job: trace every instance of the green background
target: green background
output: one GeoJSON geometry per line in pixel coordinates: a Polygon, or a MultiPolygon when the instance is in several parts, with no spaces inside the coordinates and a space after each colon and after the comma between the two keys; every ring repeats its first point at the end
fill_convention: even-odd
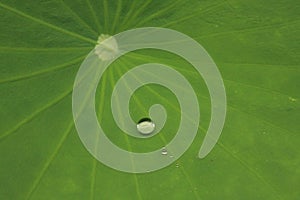
{"type": "Polygon", "coordinates": [[[269,0],[265,1],[253,0],[147,0],[143,1],[115,0],[111,1],[105,0],[0,0],[0,158],[0,199],[7,200],[32,199],[121,199],[172,199],[198,199],[202,200],[237,199],[262,199],[295,200],[300,198],[300,122],[299,88],[300,84],[300,28],[300,2],[293,0],[269,0]],[[151,62],[163,63],[173,67],[180,72],[189,80],[198,96],[201,112],[200,128],[194,142],[185,154],[170,166],[155,172],[143,174],[130,174],[117,171],[107,167],[93,158],[83,146],[74,127],[72,112],[72,87],[77,72],[86,55],[93,49],[100,34],[115,34],[128,29],[149,26],[166,27],[179,31],[192,37],[205,47],[218,66],[224,80],[228,102],[228,110],[225,126],[220,139],[211,153],[204,159],[198,159],[197,155],[209,124],[210,114],[210,103],[208,91],[203,80],[187,62],[175,55],[154,50],[142,50],[130,53],[115,61],[105,73],[99,84],[96,97],[98,118],[109,138],[118,146],[136,152],[145,152],[160,148],[174,137],[180,117],[180,109],[174,95],[166,88],[156,85],[147,85],[136,92],[131,99],[130,108],[133,119],[137,120],[147,115],[147,110],[153,103],[162,103],[166,108],[169,116],[166,126],[159,135],[146,140],[132,138],[121,132],[113,120],[110,108],[110,96],[116,81],[129,69],[139,64],[151,62]]]}

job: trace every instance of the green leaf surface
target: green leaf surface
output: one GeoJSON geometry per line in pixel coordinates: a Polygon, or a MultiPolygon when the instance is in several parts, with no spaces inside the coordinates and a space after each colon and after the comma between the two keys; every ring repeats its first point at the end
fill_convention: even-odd
{"type": "Polygon", "coordinates": [[[123,200],[142,199],[162,199],[233,200],[237,199],[250,200],[256,199],[297,200],[300,196],[300,122],[300,43],[300,3],[292,0],[218,0],[214,1],[202,0],[147,0],[143,1],[115,0],[111,1],[105,0],[0,0],[0,118],[0,199],[7,200],[32,199],[42,200],[53,199],[119,199],[123,200]],[[158,85],[147,85],[141,88],[132,96],[129,108],[133,118],[137,120],[146,115],[151,104],[160,103],[165,106],[169,116],[165,126],[160,134],[146,140],[129,137],[119,129],[113,119],[110,107],[111,93],[118,79],[127,71],[137,65],[152,62],[163,63],[176,69],[188,79],[196,92],[201,110],[201,119],[199,131],[193,143],[185,154],[171,165],[161,170],[144,174],[132,174],[116,171],[104,165],[92,157],[85,148],[80,140],[74,125],[72,113],[72,89],[76,74],[85,57],[94,48],[100,34],[112,35],[129,29],[148,26],[170,28],[188,35],[198,41],[208,52],[217,64],[224,80],[228,102],[226,123],[220,139],[210,154],[202,160],[197,155],[210,121],[210,100],[206,85],[190,64],[176,55],[155,50],[139,50],[123,56],[110,66],[99,83],[96,96],[96,107],[99,121],[107,131],[109,139],[124,149],[137,152],[147,152],[162,147],[174,137],[180,120],[180,108],[175,96],[168,89],[158,85]]]}

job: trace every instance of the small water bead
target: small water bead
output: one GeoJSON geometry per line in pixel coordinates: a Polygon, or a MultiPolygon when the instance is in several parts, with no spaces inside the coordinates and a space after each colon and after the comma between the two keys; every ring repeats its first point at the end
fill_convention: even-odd
{"type": "Polygon", "coordinates": [[[290,97],[289,96],[289,100],[292,102],[296,102],[298,100],[296,98],[290,97]]]}
{"type": "Polygon", "coordinates": [[[162,155],[167,155],[168,153],[167,149],[164,147],[161,152],[162,155]]]}
{"type": "Polygon", "coordinates": [[[143,118],[138,122],[137,126],[137,130],[140,131],[138,132],[144,135],[148,135],[152,133],[154,131],[155,127],[155,125],[153,121],[149,118],[143,118]]]}

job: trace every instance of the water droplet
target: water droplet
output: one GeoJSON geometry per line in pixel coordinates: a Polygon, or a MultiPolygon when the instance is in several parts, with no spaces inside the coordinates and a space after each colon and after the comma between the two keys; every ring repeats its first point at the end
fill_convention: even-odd
{"type": "Polygon", "coordinates": [[[289,97],[289,100],[293,102],[296,102],[298,100],[292,97],[289,97]]]}
{"type": "Polygon", "coordinates": [[[164,147],[162,150],[161,154],[163,155],[167,155],[168,153],[167,149],[164,147]]]}
{"type": "Polygon", "coordinates": [[[178,162],[175,166],[177,169],[179,166],[178,162]]]}
{"type": "Polygon", "coordinates": [[[143,118],[138,122],[137,127],[137,129],[141,134],[146,135],[150,134],[154,131],[155,127],[155,125],[153,121],[149,118],[143,118]]]}
{"type": "Polygon", "coordinates": [[[103,61],[107,61],[112,59],[117,55],[119,51],[118,46],[116,39],[112,36],[101,34],[98,39],[97,43],[98,43],[95,48],[95,54],[103,61]]]}

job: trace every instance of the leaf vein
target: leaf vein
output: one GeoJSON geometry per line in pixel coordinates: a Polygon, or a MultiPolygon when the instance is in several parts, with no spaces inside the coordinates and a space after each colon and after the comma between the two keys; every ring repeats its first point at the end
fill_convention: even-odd
{"type": "Polygon", "coordinates": [[[52,24],[42,20],[34,17],[19,10],[6,5],[2,3],[0,3],[0,7],[26,18],[30,20],[45,26],[53,29],[62,33],[69,35],[73,37],[92,44],[96,44],[96,41],[95,41],[91,39],[76,33],[70,31],[52,24]]]}

